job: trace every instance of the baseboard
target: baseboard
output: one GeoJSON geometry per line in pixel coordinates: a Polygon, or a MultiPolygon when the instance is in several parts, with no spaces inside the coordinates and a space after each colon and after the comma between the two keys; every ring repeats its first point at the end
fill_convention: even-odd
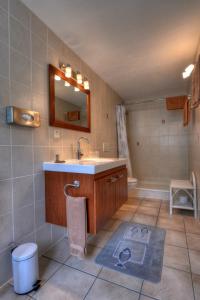
{"type": "Polygon", "coordinates": [[[128,193],[129,197],[147,198],[154,199],[160,199],[164,200],[169,201],[169,192],[168,190],[156,189],[139,188],[135,187],[136,188],[129,188],[129,192],[128,193]]]}

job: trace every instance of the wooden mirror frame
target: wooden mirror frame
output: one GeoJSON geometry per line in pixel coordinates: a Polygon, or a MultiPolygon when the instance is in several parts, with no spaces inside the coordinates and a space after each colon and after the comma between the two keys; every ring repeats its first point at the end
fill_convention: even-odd
{"type": "Polygon", "coordinates": [[[75,131],[91,132],[91,119],[90,98],[90,90],[85,90],[83,86],[83,85],[77,83],[77,82],[73,77],[69,78],[65,76],[64,72],[50,64],[49,65],[49,114],[50,126],[58,127],[68,129],[77,130],[75,131]],[[81,92],[85,93],[87,96],[87,105],[86,103],[87,109],[87,127],[85,127],[68,123],[61,120],[56,120],[55,115],[55,80],[54,78],[56,74],[58,76],[65,81],[69,82],[72,86],[79,88],[81,92]]]}

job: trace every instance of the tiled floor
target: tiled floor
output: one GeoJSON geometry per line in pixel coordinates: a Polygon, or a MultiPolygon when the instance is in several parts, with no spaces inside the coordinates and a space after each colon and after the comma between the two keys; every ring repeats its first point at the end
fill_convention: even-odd
{"type": "Polygon", "coordinates": [[[195,220],[191,215],[177,210],[171,218],[168,213],[168,205],[165,201],[129,198],[127,202],[113,217],[95,237],[90,237],[88,243],[88,252],[87,256],[83,261],[69,255],[69,248],[67,239],[63,240],[53,248],[43,255],[40,260],[40,274],[42,281],[42,287],[36,292],[32,293],[28,296],[16,296],[13,292],[10,284],[0,290],[0,299],[5,300],[20,299],[55,300],[53,299],[64,300],[115,300],[119,299],[128,300],[149,300],[153,299],[164,300],[200,300],[200,222],[195,220]],[[136,222],[160,227],[166,229],[166,233],[164,257],[164,263],[161,282],[156,284],[99,266],[94,261],[95,257],[108,240],[112,234],[123,221],[136,222]]]}

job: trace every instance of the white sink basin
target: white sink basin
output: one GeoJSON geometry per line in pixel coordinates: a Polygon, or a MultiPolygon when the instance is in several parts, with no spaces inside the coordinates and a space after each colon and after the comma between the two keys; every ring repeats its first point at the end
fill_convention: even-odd
{"type": "Polygon", "coordinates": [[[66,160],[66,161],[62,163],[48,162],[44,162],[43,165],[43,169],[44,171],[65,172],[75,173],[90,174],[94,174],[102,172],[107,170],[110,169],[121,166],[126,164],[126,159],[105,158],[89,158],[80,160],[74,159],[66,160]]]}

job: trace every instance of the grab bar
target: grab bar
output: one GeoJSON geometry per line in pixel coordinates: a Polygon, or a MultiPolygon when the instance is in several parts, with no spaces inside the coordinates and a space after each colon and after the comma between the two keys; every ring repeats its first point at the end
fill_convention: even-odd
{"type": "Polygon", "coordinates": [[[69,195],[67,189],[70,187],[75,188],[79,188],[80,186],[80,181],[76,180],[75,180],[70,184],[65,184],[64,189],[64,194],[66,198],[68,195],[69,195]]]}

